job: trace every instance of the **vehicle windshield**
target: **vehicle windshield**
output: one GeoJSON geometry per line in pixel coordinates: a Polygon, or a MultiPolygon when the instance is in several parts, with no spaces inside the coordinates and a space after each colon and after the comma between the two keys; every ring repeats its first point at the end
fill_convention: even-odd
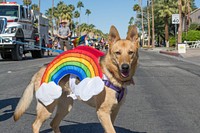
{"type": "Polygon", "coordinates": [[[0,34],[4,31],[6,23],[4,22],[6,21],[0,18],[0,34]]]}
{"type": "Polygon", "coordinates": [[[0,5],[0,16],[5,16],[18,17],[19,16],[18,13],[18,6],[12,6],[14,5],[10,6],[4,5],[0,5]]]}

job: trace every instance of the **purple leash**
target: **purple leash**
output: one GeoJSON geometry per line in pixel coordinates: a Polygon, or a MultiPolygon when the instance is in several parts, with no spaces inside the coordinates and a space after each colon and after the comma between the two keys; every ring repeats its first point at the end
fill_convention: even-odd
{"type": "Polygon", "coordinates": [[[106,86],[116,91],[118,94],[117,98],[118,102],[119,103],[122,99],[124,95],[124,90],[126,89],[122,87],[122,88],[117,87],[112,84],[109,80],[103,80],[105,84],[105,86],[106,86]]]}

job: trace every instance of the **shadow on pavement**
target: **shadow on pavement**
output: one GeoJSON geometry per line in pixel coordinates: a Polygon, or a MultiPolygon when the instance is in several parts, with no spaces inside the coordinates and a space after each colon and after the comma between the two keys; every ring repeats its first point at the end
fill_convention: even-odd
{"type": "MultiPolygon", "coordinates": [[[[60,126],[60,131],[63,133],[67,133],[65,132],[70,133],[102,133],[104,132],[102,127],[100,123],[87,123],[83,124],[79,123],[80,124],[75,124],[63,126],[60,126]]],[[[117,133],[145,133],[147,132],[142,132],[132,131],[128,129],[125,129],[121,127],[116,127],[115,125],[115,129],[117,133]]],[[[52,129],[48,129],[46,130],[39,132],[41,133],[47,133],[52,132],[52,129]]]]}
{"type": "Polygon", "coordinates": [[[2,112],[4,113],[0,113],[0,122],[3,121],[4,121],[12,117],[15,109],[20,98],[10,98],[12,99],[8,99],[0,100],[0,108],[1,112],[2,112]]]}

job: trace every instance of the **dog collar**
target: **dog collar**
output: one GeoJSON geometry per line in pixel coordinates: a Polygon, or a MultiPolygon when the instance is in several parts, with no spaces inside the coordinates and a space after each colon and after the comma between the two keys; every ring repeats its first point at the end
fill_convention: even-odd
{"type": "MultiPolygon", "coordinates": [[[[122,87],[122,88],[116,86],[112,84],[109,80],[105,79],[103,79],[103,80],[105,84],[105,86],[106,86],[114,90],[118,93],[117,97],[118,103],[121,101],[124,95],[125,88],[122,87]]],[[[104,76],[105,78],[105,75],[104,76]]]]}

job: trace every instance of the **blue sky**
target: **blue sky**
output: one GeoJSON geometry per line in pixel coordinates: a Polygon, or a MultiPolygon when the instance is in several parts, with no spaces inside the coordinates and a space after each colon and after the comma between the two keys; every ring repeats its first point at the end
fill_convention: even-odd
{"type": "MultiPolygon", "coordinates": [[[[135,18],[135,13],[132,9],[133,5],[137,3],[139,1],[137,0],[94,0],[96,1],[90,0],[62,0],[67,4],[72,4],[75,6],[77,5],[78,1],[82,1],[84,5],[84,8],[82,8],[81,13],[81,22],[83,22],[87,23],[87,17],[85,14],[85,10],[88,9],[92,12],[91,13],[89,17],[89,21],[90,23],[95,25],[97,29],[101,29],[104,33],[108,33],[111,25],[114,25],[118,30],[120,34],[121,38],[125,38],[126,36],[128,24],[129,21],[132,16],[135,18]]],[[[43,12],[52,6],[52,0],[41,0],[41,12],[43,12]]],[[[200,0],[195,0],[196,6],[200,8],[200,0]]],[[[22,0],[7,0],[8,2],[11,1],[15,1],[18,3],[22,4],[22,0]]],[[[32,0],[32,3],[38,4],[38,0],[32,0]]],[[[55,5],[61,0],[54,0],[55,5]]],[[[143,0],[143,5],[145,5],[147,0],[143,0]]]]}

